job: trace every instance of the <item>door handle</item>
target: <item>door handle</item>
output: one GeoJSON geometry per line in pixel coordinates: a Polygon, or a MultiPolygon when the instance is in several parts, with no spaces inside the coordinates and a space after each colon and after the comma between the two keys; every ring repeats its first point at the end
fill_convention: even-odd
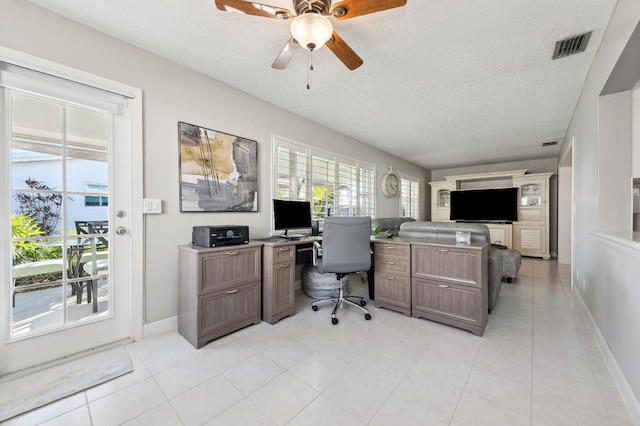
{"type": "Polygon", "coordinates": [[[118,226],[116,229],[116,234],[119,235],[125,235],[128,233],[128,229],[126,227],[122,226],[118,226]]]}

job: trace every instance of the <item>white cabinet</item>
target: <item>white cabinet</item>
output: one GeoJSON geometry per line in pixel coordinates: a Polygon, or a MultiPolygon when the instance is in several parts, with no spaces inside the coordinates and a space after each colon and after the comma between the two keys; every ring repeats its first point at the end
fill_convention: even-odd
{"type": "Polygon", "coordinates": [[[520,251],[522,255],[550,259],[549,246],[549,188],[551,173],[542,173],[518,176],[513,178],[514,186],[518,187],[518,221],[513,228],[513,237],[514,249],[520,251]]]}
{"type": "Polygon", "coordinates": [[[431,211],[431,221],[440,222],[450,221],[450,192],[456,190],[456,181],[443,181],[441,182],[430,182],[431,190],[431,200],[432,204],[431,211]]]}
{"type": "Polygon", "coordinates": [[[526,169],[509,171],[450,176],[446,176],[444,181],[430,182],[431,190],[431,220],[435,222],[442,221],[450,221],[450,192],[464,187],[465,182],[475,182],[482,181],[487,183],[486,187],[490,187],[491,181],[497,180],[512,179],[513,186],[518,188],[518,221],[512,224],[501,224],[487,223],[490,233],[492,243],[504,245],[519,251],[526,256],[540,257],[546,259],[550,258],[549,242],[550,224],[550,202],[549,197],[551,173],[526,174],[526,169]]]}
{"type": "Polygon", "coordinates": [[[504,224],[488,223],[486,224],[489,229],[490,235],[490,239],[492,244],[504,245],[511,249],[513,247],[512,240],[512,224],[504,224]]]}

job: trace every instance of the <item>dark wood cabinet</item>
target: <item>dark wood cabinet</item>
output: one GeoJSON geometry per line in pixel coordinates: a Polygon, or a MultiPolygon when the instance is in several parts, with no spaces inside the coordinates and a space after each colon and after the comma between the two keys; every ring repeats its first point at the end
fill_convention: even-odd
{"type": "Polygon", "coordinates": [[[261,310],[261,244],[250,243],[246,245],[214,248],[204,248],[193,246],[179,246],[179,307],[178,330],[194,347],[199,348],[211,340],[252,324],[259,323],[261,310]]]}

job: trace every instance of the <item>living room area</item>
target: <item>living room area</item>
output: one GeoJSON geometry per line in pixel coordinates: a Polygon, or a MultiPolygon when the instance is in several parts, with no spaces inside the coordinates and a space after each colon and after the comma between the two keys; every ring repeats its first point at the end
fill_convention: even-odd
{"type": "MultiPolygon", "coordinates": [[[[396,79],[367,67],[394,50],[367,27],[331,18],[343,37],[350,33],[365,63],[360,71],[347,71],[329,48],[312,52],[314,71],[307,74],[308,52],[300,49],[283,76],[269,67],[289,35],[270,32],[282,21],[228,13],[207,2],[217,28],[249,45],[250,34],[263,32],[269,53],[251,45],[245,58],[232,64],[226,48],[211,49],[202,63],[221,74],[212,78],[186,49],[178,59],[163,49],[172,44],[170,18],[183,19],[191,6],[154,6],[148,20],[166,22],[167,33],[146,45],[129,38],[130,19],[95,2],[85,8],[69,0],[58,5],[44,0],[16,0],[4,5],[0,23],[0,61],[124,95],[113,111],[127,111],[129,139],[124,149],[114,151],[111,173],[124,195],[125,209],[109,198],[110,254],[120,252],[109,293],[109,321],[126,311],[125,335],[114,337],[107,326],[98,333],[88,331],[99,326],[82,298],[92,324],[72,324],[57,344],[42,345],[39,334],[12,339],[8,330],[0,347],[0,376],[16,372],[11,367],[41,356],[53,360],[70,356],[67,350],[83,341],[93,349],[111,341],[121,342],[131,360],[132,372],[6,420],[6,424],[265,424],[639,424],[640,369],[636,364],[640,343],[633,326],[640,318],[635,306],[640,299],[633,280],[640,271],[638,238],[632,227],[633,197],[631,178],[639,176],[637,113],[639,74],[621,72],[639,34],[640,6],[633,0],[608,1],[609,16],[595,32],[586,57],[559,59],[582,62],[583,79],[557,81],[553,73],[511,88],[519,107],[479,84],[469,56],[448,59],[451,75],[474,74],[465,93],[450,87],[430,94],[429,66],[409,69],[414,83],[389,96],[383,81],[396,79]],[[435,222],[445,203],[431,185],[455,181],[454,190],[491,189],[531,185],[517,180],[545,176],[545,203],[527,201],[527,212],[539,218],[492,228],[491,241],[522,253],[520,266],[510,283],[500,277],[499,292],[480,336],[461,328],[379,307],[358,275],[350,277],[351,292],[364,297],[372,319],[366,321],[356,309],[340,309],[338,325],[331,324],[328,306],[314,312],[301,287],[301,265],[295,265],[294,312],[271,324],[264,320],[195,347],[179,334],[180,273],[179,246],[190,246],[194,226],[246,226],[253,242],[279,235],[273,224],[273,200],[304,194],[323,217],[365,215],[374,219],[409,216],[417,222],[435,222]],[[548,112],[563,123],[559,131],[535,133],[525,146],[515,144],[545,125],[503,120],[508,109],[521,119],[559,84],[577,89],[569,110],[548,112]],[[180,125],[187,123],[223,148],[233,164],[206,183],[194,179],[208,154],[194,151],[202,160],[188,162],[180,125]],[[361,77],[388,98],[423,99],[440,107],[404,122],[414,104],[389,107],[385,119],[362,118],[385,103],[351,109],[343,99],[359,99],[361,77]],[[233,182],[232,190],[201,209],[201,193],[214,191],[217,182],[233,182]],[[381,178],[388,171],[396,172],[401,186],[396,197],[387,196],[381,178]],[[233,68],[264,68],[264,79],[240,82],[233,68]],[[482,116],[483,105],[504,102],[496,117],[482,116]],[[455,114],[474,112],[474,123],[444,119],[455,114]],[[284,92],[292,105],[268,97],[271,90],[284,92]],[[486,130],[477,140],[467,125],[486,130]],[[359,134],[350,134],[345,126],[356,121],[359,134]],[[255,172],[250,181],[237,178],[248,170],[255,172]],[[248,193],[237,205],[227,200],[248,193]],[[243,33],[247,18],[257,22],[243,33]],[[328,170],[335,170],[330,193],[328,170]],[[378,44],[358,43],[372,36],[378,44]],[[233,151],[231,140],[245,144],[233,151]],[[324,116],[333,107],[339,117],[324,116]]],[[[405,7],[370,15],[392,37],[384,15],[397,26],[423,8],[410,0],[405,7]]],[[[0,267],[7,284],[0,302],[10,307],[12,264],[0,267]]],[[[2,67],[1,90],[13,91],[23,80],[3,80],[11,73],[2,67]]],[[[206,52],[209,42],[194,35],[191,41],[206,52]]],[[[503,81],[511,83],[509,65],[501,65],[503,81]]],[[[11,260],[10,244],[3,244],[0,254],[11,260]]],[[[9,312],[0,323],[7,330],[12,326],[9,312]]],[[[443,2],[435,2],[435,12],[445,13],[443,2]]],[[[474,9],[465,5],[462,15],[467,19],[474,9]]],[[[141,24],[133,33],[153,33],[141,24]]],[[[519,9],[514,5],[500,4],[496,9],[519,9]]],[[[273,2],[290,9],[291,1],[273,2]]],[[[11,242],[13,237],[3,232],[2,241],[11,242]]],[[[429,58],[435,69],[445,64],[429,58]]],[[[564,11],[568,22],[575,12],[564,11]]]]}

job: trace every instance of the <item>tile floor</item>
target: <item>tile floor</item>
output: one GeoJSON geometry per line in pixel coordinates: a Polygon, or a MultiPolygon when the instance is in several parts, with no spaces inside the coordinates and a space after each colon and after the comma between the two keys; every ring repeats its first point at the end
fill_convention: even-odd
{"type": "Polygon", "coordinates": [[[631,421],[594,341],[580,304],[570,292],[570,268],[553,262],[525,258],[517,280],[510,284],[503,283],[501,297],[482,338],[461,330],[370,306],[373,319],[366,322],[357,309],[341,310],[339,325],[331,325],[328,305],[313,313],[305,295],[297,295],[297,314],[272,326],[263,322],[219,339],[196,351],[176,331],[144,339],[128,346],[135,372],[7,421],[5,425],[36,424],[61,425],[386,425],[630,425],[631,421]]]}

